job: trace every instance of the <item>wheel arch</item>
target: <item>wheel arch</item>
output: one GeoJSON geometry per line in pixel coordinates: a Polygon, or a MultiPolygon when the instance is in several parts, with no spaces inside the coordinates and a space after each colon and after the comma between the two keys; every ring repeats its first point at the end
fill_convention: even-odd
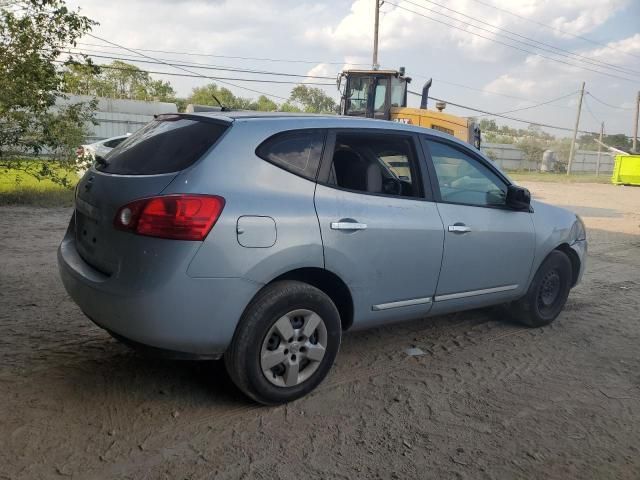
{"type": "Polygon", "coordinates": [[[329,296],[336,306],[340,315],[342,329],[347,330],[352,326],[354,318],[354,312],[353,299],[350,290],[344,281],[336,274],[328,270],[317,267],[305,267],[289,271],[280,275],[269,282],[265,286],[277,281],[286,280],[295,280],[309,284],[319,289],[329,296]]]}
{"type": "Polygon", "coordinates": [[[580,270],[581,266],[580,259],[577,253],[571,248],[569,244],[563,243],[555,248],[554,250],[560,251],[566,255],[569,259],[571,263],[572,269],[572,276],[571,287],[574,287],[576,285],[580,270]]]}

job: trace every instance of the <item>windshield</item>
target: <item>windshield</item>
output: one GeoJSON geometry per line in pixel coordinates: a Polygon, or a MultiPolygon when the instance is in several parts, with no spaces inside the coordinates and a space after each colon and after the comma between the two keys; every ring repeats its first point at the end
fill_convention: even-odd
{"type": "Polygon", "coordinates": [[[368,96],[372,80],[372,77],[360,77],[356,76],[350,78],[345,94],[347,103],[347,115],[366,115],[368,96]]]}

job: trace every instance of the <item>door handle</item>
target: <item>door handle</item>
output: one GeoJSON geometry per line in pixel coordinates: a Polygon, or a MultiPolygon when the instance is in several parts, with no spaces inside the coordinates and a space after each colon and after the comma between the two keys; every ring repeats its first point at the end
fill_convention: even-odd
{"type": "Polygon", "coordinates": [[[471,228],[463,224],[456,224],[452,225],[448,225],[448,231],[451,232],[460,234],[467,233],[471,232],[471,228]]]}
{"type": "Polygon", "coordinates": [[[340,222],[331,222],[330,228],[334,230],[364,230],[367,228],[367,224],[354,222],[348,222],[342,221],[340,222]]]}

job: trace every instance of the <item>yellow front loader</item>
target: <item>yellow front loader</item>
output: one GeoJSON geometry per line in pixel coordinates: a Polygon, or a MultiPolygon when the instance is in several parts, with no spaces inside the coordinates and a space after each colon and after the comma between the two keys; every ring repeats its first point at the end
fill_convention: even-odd
{"type": "Polygon", "coordinates": [[[481,142],[481,134],[478,125],[473,121],[464,117],[460,117],[442,112],[447,105],[443,102],[436,102],[437,111],[427,109],[428,94],[431,83],[430,79],[423,87],[420,108],[407,108],[407,88],[411,79],[405,76],[404,67],[399,70],[345,70],[338,77],[338,88],[341,93],[340,115],[355,116],[395,121],[429,128],[447,133],[469,143],[479,149],[481,142]]]}

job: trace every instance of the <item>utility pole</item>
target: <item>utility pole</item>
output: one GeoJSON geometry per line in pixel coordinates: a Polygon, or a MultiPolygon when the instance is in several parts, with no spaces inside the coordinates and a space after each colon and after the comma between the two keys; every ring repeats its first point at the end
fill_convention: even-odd
{"type": "Polygon", "coordinates": [[[372,67],[375,71],[379,68],[378,59],[378,40],[379,22],[380,0],[374,0],[375,4],[375,9],[374,32],[374,37],[373,52],[372,67]]]}
{"type": "Polygon", "coordinates": [[[571,169],[575,148],[581,112],[581,108],[584,94],[585,83],[583,80],[581,88],[578,107],[575,125],[569,156],[567,168],[567,175],[571,174],[571,169]]]}
{"type": "Polygon", "coordinates": [[[636,103],[635,115],[634,120],[634,127],[633,131],[632,148],[634,154],[638,152],[637,148],[638,130],[638,124],[640,113],[640,90],[637,94],[636,103]]]}
{"type": "Polygon", "coordinates": [[[601,129],[599,138],[598,151],[596,167],[596,176],[600,176],[599,175],[601,156],[602,144],[603,140],[604,128],[604,122],[602,122],[601,125],[601,129]]]}

